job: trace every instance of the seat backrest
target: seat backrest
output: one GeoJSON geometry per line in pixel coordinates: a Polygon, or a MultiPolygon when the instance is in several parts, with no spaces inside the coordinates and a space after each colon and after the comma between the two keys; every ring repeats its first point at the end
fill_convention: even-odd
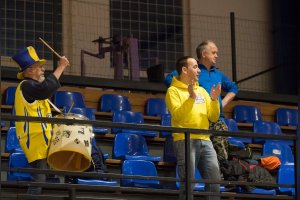
{"type": "MultiPolygon", "coordinates": [[[[150,176],[158,176],[157,171],[155,166],[152,161],[136,160],[124,160],[122,166],[122,174],[125,175],[131,175],[150,176]]],[[[148,184],[159,184],[159,181],[157,180],[149,180],[131,179],[121,179],[121,184],[124,185],[128,186],[132,185],[133,182],[144,182],[148,184]]]]}
{"type": "Polygon", "coordinates": [[[228,128],[228,131],[234,132],[238,132],[238,128],[237,124],[235,120],[230,118],[224,118],[224,120],[228,128]]]}
{"type": "Polygon", "coordinates": [[[53,100],[54,104],[59,108],[64,108],[62,107],[67,106],[71,107],[73,104],[73,107],[78,107],[85,108],[85,104],[84,99],[82,94],[78,92],[73,92],[61,91],[57,91],[54,95],[53,100]]]}
{"type": "MultiPolygon", "coordinates": [[[[143,124],[144,122],[143,114],[141,112],[123,111],[114,111],[112,117],[112,122],[128,123],[143,124]]],[[[122,130],[126,130],[123,128],[112,128],[112,132],[115,133],[121,132],[122,130]]]]}
{"type": "Polygon", "coordinates": [[[15,96],[16,88],[15,86],[10,86],[9,88],[8,86],[5,92],[5,100],[4,104],[7,105],[14,105],[15,96]]]}
{"type": "Polygon", "coordinates": [[[271,134],[278,135],[282,133],[280,126],[276,123],[275,122],[259,121],[255,121],[253,124],[253,132],[256,133],[260,133],[271,134]]]}
{"type": "Polygon", "coordinates": [[[115,111],[117,112],[113,112],[113,117],[112,121],[115,122],[134,123],[140,124],[144,123],[143,114],[140,112],[124,111],[115,111]]]}
{"type": "Polygon", "coordinates": [[[176,156],[174,150],[173,142],[173,138],[171,134],[169,137],[168,135],[165,139],[164,149],[163,154],[163,160],[166,162],[172,162],[176,163],[177,161],[176,156]]]}
{"type": "Polygon", "coordinates": [[[113,155],[114,158],[124,158],[125,155],[140,156],[148,156],[149,154],[148,148],[147,145],[145,138],[141,135],[126,133],[119,133],[117,134],[116,134],[114,142],[113,155]]]}
{"type": "Polygon", "coordinates": [[[21,147],[19,143],[19,141],[16,134],[16,128],[14,127],[10,127],[7,132],[5,148],[5,152],[12,153],[17,149],[20,149],[21,147]]]}
{"type": "Polygon", "coordinates": [[[278,171],[278,184],[295,184],[295,171],[294,169],[295,165],[281,165],[278,171]]]}
{"type": "MultiPolygon", "coordinates": [[[[86,117],[90,120],[96,120],[95,114],[96,110],[97,109],[91,108],[84,108],[76,107],[72,107],[70,111],[70,114],[71,113],[80,114],[86,117]]],[[[64,109],[64,113],[65,113],[69,112],[70,107],[68,106],[64,106],[63,109],[64,109]]]]}
{"type": "MultiPolygon", "coordinates": [[[[203,179],[197,167],[195,169],[195,178],[193,179],[200,181],[198,180],[202,180],[203,179]]],[[[205,185],[205,183],[196,183],[194,187],[196,188],[194,189],[198,188],[199,191],[199,187],[203,189],[204,189],[205,185]]],[[[179,178],[178,169],[178,167],[176,167],[176,178],[179,178]]],[[[181,182],[176,182],[176,185],[179,189],[181,182]]],[[[186,183],[181,183],[183,184],[184,184],[186,183]]]]}
{"type": "Polygon", "coordinates": [[[278,108],[275,115],[276,117],[276,122],[281,126],[297,126],[298,124],[298,111],[297,109],[279,108],[278,108]]]}
{"type": "Polygon", "coordinates": [[[123,111],[131,111],[131,106],[128,97],[126,96],[111,94],[103,94],[100,99],[99,106],[100,111],[102,112],[106,112],[123,111]]]}
{"type": "Polygon", "coordinates": [[[233,118],[234,118],[236,122],[247,123],[251,123],[255,121],[261,121],[262,119],[262,115],[260,111],[257,107],[253,106],[245,105],[236,105],[233,109],[233,118]]]}
{"type": "Polygon", "coordinates": [[[146,104],[146,112],[145,112],[147,116],[160,116],[165,114],[169,114],[169,112],[166,106],[165,100],[161,98],[148,98],[146,104]]]}
{"type": "MultiPolygon", "coordinates": [[[[28,163],[27,158],[26,158],[24,153],[12,153],[9,158],[8,167],[11,168],[26,168],[29,166],[28,163]]],[[[28,181],[32,179],[31,174],[29,173],[13,171],[9,171],[11,172],[7,172],[7,180],[18,181],[25,180],[23,181],[28,181]]]]}
{"type": "Polygon", "coordinates": [[[279,141],[275,141],[267,140],[263,146],[263,150],[262,157],[266,157],[272,155],[277,156],[280,160],[281,161],[281,165],[288,163],[294,163],[294,158],[293,153],[290,147],[285,143],[279,141]]]}
{"type": "MultiPolygon", "coordinates": [[[[171,115],[169,114],[165,114],[161,115],[161,123],[159,123],[163,126],[171,126],[171,115]]],[[[160,131],[160,136],[162,137],[166,137],[171,136],[171,132],[162,131],[161,133],[160,131]]]]}
{"type": "Polygon", "coordinates": [[[26,158],[24,153],[12,153],[9,158],[9,167],[12,168],[27,168],[29,166],[28,163],[27,158],[26,158]]]}
{"type": "MultiPolygon", "coordinates": [[[[16,114],[15,108],[13,105],[12,107],[11,113],[14,117],[16,114]]],[[[10,127],[15,127],[15,120],[10,120],[10,127]]]]}
{"type": "MultiPolygon", "coordinates": [[[[277,183],[280,184],[284,184],[295,185],[295,165],[281,165],[278,171],[277,179],[277,183]]],[[[296,190],[295,186],[293,187],[283,187],[279,186],[278,191],[279,189],[279,192],[286,195],[290,195],[295,196],[296,194],[296,190]]]]}

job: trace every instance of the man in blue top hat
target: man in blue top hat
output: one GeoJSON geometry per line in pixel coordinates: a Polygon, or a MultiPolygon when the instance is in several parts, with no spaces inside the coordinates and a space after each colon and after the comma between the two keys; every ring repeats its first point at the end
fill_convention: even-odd
{"type": "MultiPolygon", "coordinates": [[[[11,58],[19,65],[19,71],[17,75],[18,79],[23,79],[17,87],[15,95],[15,106],[16,115],[20,116],[39,117],[52,117],[50,107],[47,99],[51,97],[54,92],[60,87],[59,79],[64,70],[69,66],[69,61],[65,56],[61,57],[58,65],[54,72],[46,78],[44,76],[46,60],[39,58],[35,50],[32,46],[25,48],[11,58]]],[[[51,124],[43,122],[39,123],[35,122],[17,121],[16,123],[16,132],[19,139],[20,145],[28,161],[30,168],[47,169],[47,160],[46,160],[51,138],[51,131],[52,129],[51,124]]],[[[32,195],[41,194],[42,188],[40,187],[35,187],[29,186],[27,193],[32,195]]],[[[45,174],[32,174],[32,181],[41,182],[45,181],[45,174]]]]}
{"type": "MultiPolygon", "coordinates": [[[[215,67],[217,61],[218,55],[218,49],[215,43],[211,40],[205,40],[198,45],[196,49],[196,54],[198,58],[198,65],[200,72],[198,79],[199,85],[201,86],[209,93],[212,87],[217,86],[220,82],[222,90],[226,92],[226,94],[222,100],[220,95],[219,97],[220,111],[220,116],[219,120],[215,123],[211,123],[210,128],[214,130],[228,130],[228,129],[224,121],[222,120],[224,117],[222,110],[230,101],[232,101],[238,92],[238,86],[233,82],[225,75],[215,67]]],[[[212,138],[213,143],[218,155],[218,160],[220,161],[228,158],[227,152],[225,152],[228,146],[227,138],[221,137],[212,138]]],[[[169,87],[173,76],[178,76],[176,69],[172,73],[168,74],[165,80],[165,84],[169,87]]]]}

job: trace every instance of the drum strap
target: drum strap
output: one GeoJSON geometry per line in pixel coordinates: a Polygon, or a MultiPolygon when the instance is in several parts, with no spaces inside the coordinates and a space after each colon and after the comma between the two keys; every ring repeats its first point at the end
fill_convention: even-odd
{"type": "Polygon", "coordinates": [[[59,113],[64,113],[56,107],[49,99],[47,99],[48,103],[59,113]]]}

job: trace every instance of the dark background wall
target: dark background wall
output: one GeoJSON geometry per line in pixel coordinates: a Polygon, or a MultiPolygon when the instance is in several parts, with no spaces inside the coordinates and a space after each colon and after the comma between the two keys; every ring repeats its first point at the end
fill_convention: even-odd
{"type": "Polygon", "coordinates": [[[298,82],[299,54],[299,14],[296,0],[288,0],[284,1],[280,0],[273,0],[273,9],[274,39],[275,65],[280,67],[276,71],[276,75],[275,79],[274,79],[277,93],[298,95],[298,82]]]}

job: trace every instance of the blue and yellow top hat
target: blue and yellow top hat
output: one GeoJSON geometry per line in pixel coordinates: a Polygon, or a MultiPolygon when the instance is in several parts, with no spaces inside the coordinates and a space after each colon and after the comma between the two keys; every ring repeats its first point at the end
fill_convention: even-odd
{"type": "Polygon", "coordinates": [[[38,62],[42,65],[43,65],[47,62],[46,61],[45,59],[39,59],[39,58],[35,50],[32,46],[28,46],[30,47],[25,48],[12,57],[12,58],[19,66],[19,71],[17,75],[17,78],[20,79],[24,79],[23,74],[22,74],[25,69],[29,68],[29,67],[37,62],[38,62]]]}

